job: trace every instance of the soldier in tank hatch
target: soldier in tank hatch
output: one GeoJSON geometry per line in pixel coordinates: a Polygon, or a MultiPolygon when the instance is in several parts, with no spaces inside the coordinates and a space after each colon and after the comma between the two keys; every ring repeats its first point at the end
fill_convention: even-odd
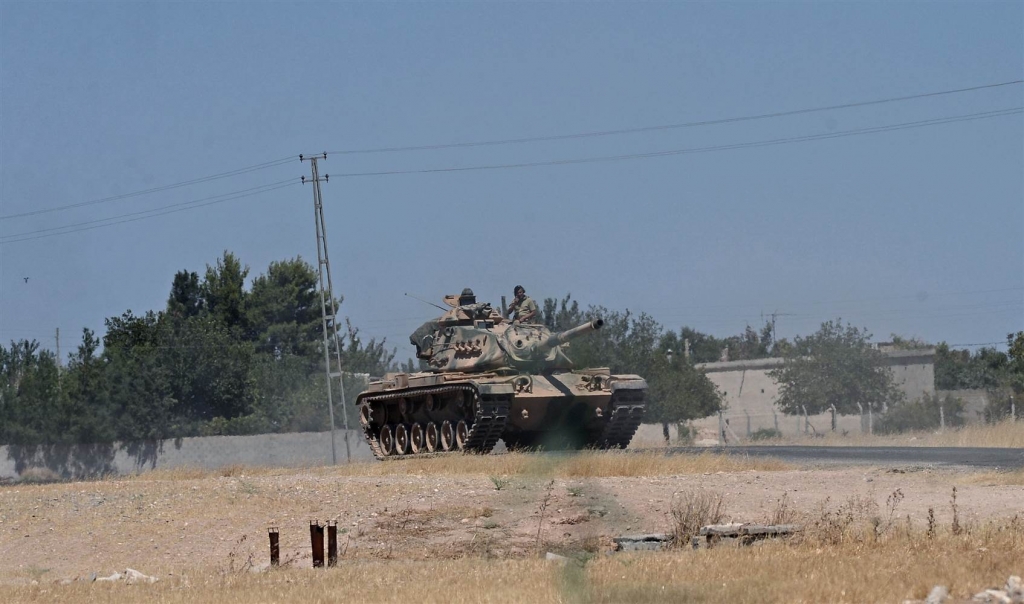
{"type": "Polygon", "coordinates": [[[526,295],[525,289],[521,284],[514,287],[514,294],[515,298],[508,308],[508,315],[511,319],[513,312],[515,316],[514,322],[523,323],[533,323],[538,313],[538,307],[535,301],[526,295]]]}

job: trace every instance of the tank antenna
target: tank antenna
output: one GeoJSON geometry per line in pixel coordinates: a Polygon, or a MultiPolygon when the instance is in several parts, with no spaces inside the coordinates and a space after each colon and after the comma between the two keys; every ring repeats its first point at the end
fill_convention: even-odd
{"type": "Polygon", "coordinates": [[[403,293],[407,297],[409,297],[435,307],[443,311],[447,312],[448,309],[443,308],[439,305],[432,303],[415,296],[413,296],[407,293],[403,293]]]}

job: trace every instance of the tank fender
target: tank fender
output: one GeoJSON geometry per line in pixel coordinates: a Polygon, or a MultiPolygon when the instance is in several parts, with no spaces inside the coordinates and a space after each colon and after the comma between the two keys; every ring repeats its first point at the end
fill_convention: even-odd
{"type": "Polygon", "coordinates": [[[510,383],[478,383],[476,386],[480,394],[489,395],[510,395],[514,394],[514,386],[510,383]]]}

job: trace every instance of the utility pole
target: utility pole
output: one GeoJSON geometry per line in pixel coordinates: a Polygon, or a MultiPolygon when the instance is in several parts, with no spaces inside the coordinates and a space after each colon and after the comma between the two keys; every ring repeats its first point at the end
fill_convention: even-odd
{"type": "Polygon", "coordinates": [[[62,365],[60,346],[60,332],[58,326],[55,331],[56,355],[57,359],[57,363],[58,377],[60,376],[62,365]]]}
{"type": "MultiPolygon", "coordinates": [[[[337,310],[334,296],[323,213],[322,198],[318,168],[318,159],[325,159],[328,155],[324,154],[310,157],[298,156],[301,162],[309,161],[311,166],[318,258],[318,271],[322,316],[323,337],[328,406],[331,428],[331,443],[332,463],[337,464],[334,411],[332,391],[332,378],[338,378],[345,436],[346,461],[351,462],[351,453],[349,441],[349,427],[344,388],[341,359],[341,345],[337,325],[337,310]],[[331,371],[331,345],[333,341],[336,372],[331,371]]],[[[328,182],[330,176],[326,174],[322,181],[328,182]]],[[[302,176],[302,183],[306,183],[306,177],[302,176]]]]}

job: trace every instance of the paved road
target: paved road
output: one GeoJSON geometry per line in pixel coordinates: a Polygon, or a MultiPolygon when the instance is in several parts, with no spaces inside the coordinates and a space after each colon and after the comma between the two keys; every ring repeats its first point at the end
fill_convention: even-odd
{"type": "Polygon", "coordinates": [[[1012,469],[1024,467],[1024,449],[1003,448],[951,447],[832,447],[810,446],[734,446],[730,447],[671,447],[673,453],[694,453],[711,452],[740,455],[776,457],[788,462],[818,464],[937,465],[961,466],[996,469],[1012,469]]]}

